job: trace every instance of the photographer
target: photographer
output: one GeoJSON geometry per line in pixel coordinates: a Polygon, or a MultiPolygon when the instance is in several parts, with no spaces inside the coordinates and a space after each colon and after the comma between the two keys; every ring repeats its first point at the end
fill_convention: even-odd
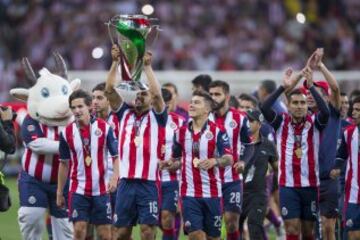
{"type": "Polygon", "coordinates": [[[13,124],[12,122],[14,115],[11,108],[2,106],[0,108],[0,151],[2,151],[8,154],[12,154],[15,152],[16,146],[14,130],[13,124]]]}
{"type": "MultiPolygon", "coordinates": [[[[0,106],[0,152],[5,152],[5,158],[6,160],[6,154],[13,154],[16,148],[16,144],[13,124],[12,122],[16,115],[17,114],[13,114],[12,109],[8,107],[0,106]]],[[[0,212],[6,211],[10,208],[11,204],[9,189],[4,185],[4,176],[1,172],[2,169],[5,164],[5,160],[0,158],[0,164],[0,212]]]]}

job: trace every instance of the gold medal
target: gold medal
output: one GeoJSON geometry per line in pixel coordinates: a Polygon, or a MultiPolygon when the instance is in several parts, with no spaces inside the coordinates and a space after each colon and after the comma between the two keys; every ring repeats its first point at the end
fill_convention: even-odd
{"type": "Polygon", "coordinates": [[[297,158],[301,159],[302,157],[302,150],[300,147],[295,150],[295,155],[296,153],[297,158]]]}
{"type": "Polygon", "coordinates": [[[142,143],[142,139],[138,136],[136,136],[134,140],[135,146],[137,147],[142,143]]]}
{"type": "Polygon", "coordinates": [[[86,155],[85,162],[86,166],[90,167],[89,166],[91,165],[92,161],[91,157],[88,155],[87,157],[86,155]]]}
{"type": "Polygon", "coordinates": [[[193,161],[193,166],[196,168],[198,168],[200,161],[198,158],[194,158],[193,161]]]}

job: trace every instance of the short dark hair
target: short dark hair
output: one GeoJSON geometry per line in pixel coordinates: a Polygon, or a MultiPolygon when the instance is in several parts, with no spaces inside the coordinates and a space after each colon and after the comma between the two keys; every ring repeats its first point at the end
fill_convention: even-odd
{"type": "Polygon", "coordinates": [[[229,94],[230,90],[229,84],[227,82],[219,80],[215,80],[217,81],[213,81],[209,84],[208,88],[209,86],[209,90],[210,88],[221,87],[225,93],[225,94],[229,94]]]}
{"type": "Polygon", "coordinates": [[[166,82],[168,83],[163,84],[162,87],[172,87],[173,88],[175,93],[177,94],[178,92],[178,90],[175,84],[170,82],[166,82]]]}
{"type": "Polygon", "coordinates": [[[348,95],[344,92],[341,92],[340,95],[342,97],[346,96],[348,95]]]}
{"type": "Polygon", "coordinates": [[[76,99],[80,98],[84,99],[84,103],[88,106],[90,107],[92,103],[92,98],[90,94],[87,91],[80,89],[71,93],[68,100],[70,108],[71,106],[71,102],[76,99]]]}
{"type": "Polygon", "coordinates": [[[92,90],[92,92],[97,91],[103,91],[104,93],[105,89],[105,82],[101,83],[100,83],[95,86],[92,90]]]}
{"type": "Polygon", "coordinates": [[[169,102],[172,98],[172,94],[169,90],[165,88],[161,88],[162,97],[165,103],[169,102]]]}
{"type": "Polygon", "coordinates": [[[237,109],[241,106],[240,105],[238,99],[233,95],[231,95],[229,101],[229,106],[237,109]]]}
{"type": "Polygon", "coordinates": [[[199,96],[204,98],[205,102],[207,102],[209,105],[211,110],[212,110],[214,106],[214,102],[209,93],[203,90],[195,90],[192,95],[193,96],[199,96]]]}
{"type": "Polygon", "coordinates": [[[258,102],[256,98],[251,95],[246,93],[243,93],[239,95],[239,98],[240,100],[249,101],[256,107],[258,104],[258,102]]]}
{"type": "Polygon", "coordinates": [[[360,96],[357,96],[353,99],[352,104],[353,105],[356,103],[360,103],[360,96]]]}
{"type": "Polygon", "coordinates": [[[276,90],[276,82],[274,80],[266,79],[261,82],[260,87],[261,87],[269,94],[270,94],[276,90]]]}
{"type": "Polygon", "coordinates": [[[202,74],[197,76],[192,80],[192,84],[196,86],[200,86],[206,91],[210,90],[209,89],[209,85],[212,81],[212,79],[209,75],[205,74],[202,74]]]}
{"type": "Polygon", "coordinates": [[[289,103],[290,101],[292,96],[295,95],[305,95],[303,91],[299,88],[297,88],[293,90],[286,95],[286,97],[288,101],[289,103]]]}

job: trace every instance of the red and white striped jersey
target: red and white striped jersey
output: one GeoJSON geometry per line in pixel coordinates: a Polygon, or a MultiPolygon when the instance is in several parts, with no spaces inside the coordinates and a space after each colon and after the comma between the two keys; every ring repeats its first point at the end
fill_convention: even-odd
{"type": "Polygon", "coordinates": [[[345,202],[349,203],[360,204],[360,183],[359,150],[359,128],[354,124],[353,124],[346,127],[344,131],[342,136],[342,140],[337,154],[337,160],[341,159],[343,161],[347,161],[345,179],[345,202]]]}
{"type": "MultiPolygon", "coordinates": [[[[233,154],[234,165],[239,159],[242,143],[250,143],[249,132],[249,125],[248,120],[245,113],[240,112],[234,108],[230,108],[225,114],[224,116],[218,116],[214,113],[209,114],[209,120],[213,121],[222,128],[224,128],[229,138],[230,144],[233,154]]],[[[240,175],[233,166],[228,166],[224,168],[220,168],[220,176],[222,183],[226,183],[235,181],[240,180],[240,175]]]]}
{"type": "Polygon", "coordinates": [[[154,181],[159,180],[158,167],[158,153],[157,149],[159,144],[159,139],[164,138],[159,135],[159,126],[165,126],[168,114],[165,109],[162,113],[155,113],[153,109],[139,116],[136,114],[134,110],[125,103],[123,103],[119,110],[116,113],[120,122],[118,142],[119,140],[120,178],[133,179],[140,179],[154,181]]]}
{"type": "Polygon", "coordinates": [[[39,138],[46,138],[52,140],[59,141],[59,134],[63,127],[51,127],[40,123],[27,115],[25,118],[21,127],[21,135],[24,142],[25,151],[22,157],[22,166],[23,170],[40,181],[50,183],[57,183],[57,178],[59,162],[59,154],[39,154],[31,150],[28,146],[30,142],[39,138]]]}
{"type": "Polygon", "coordinates": [[[276,131],[277,147],[280,162],[278,180],[280,186],[293,187],[315,187],[319,185],[319,172],[318,159],[320,132],[315,125],[316,115],[307,115],[305,121],[299,124],[292,124],[291,117],[287,112],[282,114],[283,119],[279,127],[276,131]]]}
{"type": "MultiPolygon", "coordinates": [[[[160,161],[161,160],[169,160],[172,156],[172,148],[173,148],[175,132],[184,124],[184,119],[179,115],[173,112],[172,112],[167,115],[169,116],[168,117],[167,122],[165,128],[163,127],[159,127],[159,136],[163,137],[164,138],[159,140],[158,151],[160,161]]],[[[175,172],[171,172],[167,170],[164,170],[160,171],[160,178],[162,182],[173,181],[178,181],[180,177],[180,170],[179,170],[175,172]]]]}
{"type": "Polygon", "coordinates": [[[65,161],[70,160],[70,184],[69,191],[75,193],[88,196],[96,196],[106,194],[107,190],[108,177],[106,172],[108,168],[108,154],[110,153],[113,157],[117,156],[117,142],[112,129],[103,119],[92,119],[89,127],[79,129],[74,121],[70,124],[61,132],[60,139],[60,160],[65,161]],[[90,150],[91,160],[90,164],[86,162],[86,152],[84,144],[90,144],[90,150]]]}
{"type": "Polygon", "coordinates": [[[220,175],[218,166],[208,170],[202,170],[195,167],[193,161],[195,157],[202,160],[218,157],[227,154],[233,154],[230,148],[229,139],[225,131],[220,129],[214,122],[208,121],[201,131],[195,134],[192,130],[192,122],[190,122],[179,129],[176,134],[176,148],[179,148],[174,153],[174,158],[178,154],[182,156],[182,165],[180,190],[181,196],[197,197],[204,198],[220,197],[222,196],[220,175]]]}

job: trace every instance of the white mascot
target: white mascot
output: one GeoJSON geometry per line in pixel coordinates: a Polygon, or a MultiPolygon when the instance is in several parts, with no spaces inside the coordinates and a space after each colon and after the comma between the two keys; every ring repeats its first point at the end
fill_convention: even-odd
{"type": "Polygon", "coordinates": [[[52,234],[54,240],[60,240],[72,239],[73,235],[73,229],[71,224],[68,219],[67,210],[56,207],[56,190],[59,160],[59,133],[65,126],[73,120],[72,114],[69,108],[68,100],[69,96],[72,92],[80,87],[80,79],[75,79],[69,83],[67,79],[67,72],[65,63],[63,59],[58,53],[54,53],[54,57],[56,65],[56,74],[51,73],[48,69],[43,68],[39,71],[40,77],[37,78],[27,58],[22,59],[22,64],[24,68],[26,76],[34,85],[30,89],[19,88],[11,89],[10,94],[16,98],[27,102],[28,113],[23,122],[21,128],[21,134],[25,148],[25,151],[22,157],[22,170],[20,174],[18,184],[19,188],[20,206],[18,213],[18,221],[23,239],[29,239],[34,240],[41,239],[45,226],[44,214],[48,209],[51,216],[52,234]]]}

